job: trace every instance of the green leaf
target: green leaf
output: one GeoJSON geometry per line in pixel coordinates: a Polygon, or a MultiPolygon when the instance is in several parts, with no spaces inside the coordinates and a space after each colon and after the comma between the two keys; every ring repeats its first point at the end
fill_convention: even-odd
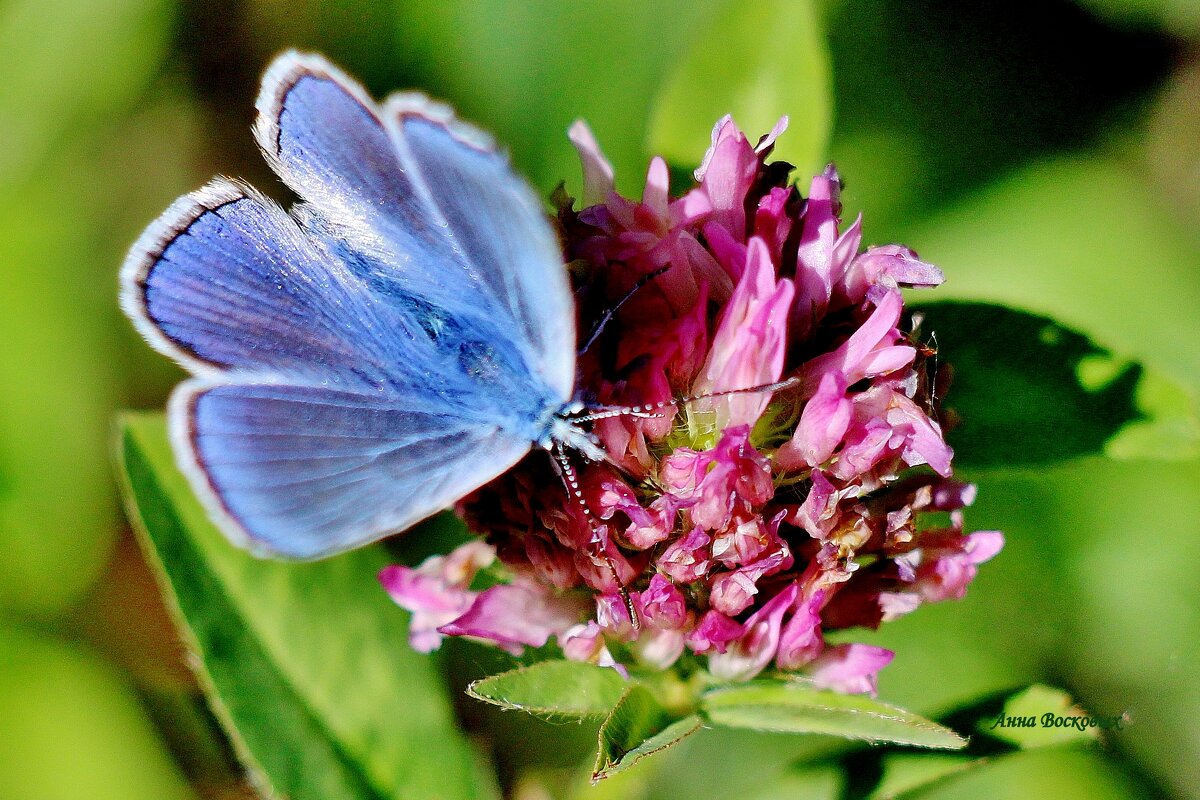
{"type": "Polygon", "coordinates": [[[122,421],[120,452],[130,512],[198,659],[199,672],[214,708],[257,783],[293,800],[354,800],[399,797],[472,798],[497,796],[491,785],[478,774],[473,753],[453,727],[449,704],[432,662],[408,649],[405,618],[378,586],[376,576],[388,557],[376,546],[317,563],[301,564],[259,560],[229,545],[209,521],[175,465],[160,415],[129,415],[122,421]]]}
{"type": "Polygon", "coordinates": [[[675,164],[687,166],[698,164],[708,145],[713,122],[730,113],[753,142],[771,129],[782,115],[789,115],[789,128],[776,147],[775,156],[798,166],[800,176],[818,172],[826,157],[833,110],[829,57],[817,11],[812,0],[767,0],[750,4],[733,0],[726,4],[704,33],[695,39],[688,54],[666,83],[653,108],[648,137],[648,149],[675,164]]]}
{"type": "Polygon", "coordinates": [[[1092,718],[1074,704],[1070,696],[1064,691],[1039,684],[1030,687],[1008,699],[999,715],[990,719],[981,720],[977,727],[981,731],[1023,749],[1075,742],[1091,742],[1099,739],[1098,726],[1086,726],[1088,720],[1101,721],[1110,726],[1123,724],[1120,720],[1092,718]],[[1080,728],[1061,724],[1062,720],[1079,720],[1080,728]]]}
{"type": "Polygon", "coordinates": [[[626,682],[616,671],[585,663],[553,659],[472,682],[466,691],[473,697],[511,710],[519,710],[549,719],[576,719],[603,718],[611,712],[625,690],[626,682]]]}
{"type": "Polygon", "coordinates": [[[846,778],[834,764],[807,764],[794,767],[773,778],[750,793],[744,796],[744,800],[828,800],[840,800],[845,797],[846,778]]]}
{"type": "Polygon", "coordinates": [[[665,750],[703,727],[703,721],[697,714],[676,719],[660,705],[647,689],[634,685],[627,690],[601,726],[599,733],[599,748],[592,778],[594,782],[627,769],[646,757],[665,750]]]}
{"type": "Polygon", "coordinates": [[[925,316],[920,328],[922,337],[936,336],[939,361],[952,365],[954,378],[943,404],[957,417],[947,436],[961,464],[972,466],[1039,464],[1118,448],[1128,455],[1186,457],[1200,452],[1200,426],[1181,387],[1131,361],[1119,359],[1078,332],[1062,326],[1050,318],[990,304],[971,302],[942,302],[915,307],[925,316]]]}
{"type": "Polygon", "coordinates": [[[912,753],[891,753],[881,759],[882,773],[878,783],[869,796],[869,800],[890,800],[926,788],[952,775],[985,763],[982,759],[954,754],[912,753]]]}
{"type": "MultiPolygon", "coordinates": [[[[895,790],[871,795],[872,800],[975,800],[979,798],[1053,798],[1057,800],[1126,800],[1158,796],[1149,786],[1139,785],[1131,775],[1122,772],[1115,762],[1094,748],[1086,748],[1076,745],[1020,751],[997,757],[978,759],[960,768],[929,772],[929,781],[905,785],[899,782],[890,787],[895,790]]],[[[917,765],[910,763],[904,769],[913,770],[917,765]]]]}
{"type": "Polygon", "coordinates": [[[905,710],[861,696],[844,695],[783,681],[756,681],[747,684],[712,690],[703,696],[700,706],[704,716],[715,725],[788,733],[822,733],[880,743],[891,743],[933,748],[958,749],[966,745],[966,740],[951,730],[905,710]]]}

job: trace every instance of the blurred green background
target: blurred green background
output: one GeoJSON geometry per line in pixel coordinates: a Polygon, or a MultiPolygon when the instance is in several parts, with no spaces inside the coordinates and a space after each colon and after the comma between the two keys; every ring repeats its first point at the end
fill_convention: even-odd
{"type": "MultiPolygon", "coordinates": [[[[834,157],[847,184],[846,211],[863,211],[867,243],[906,242],[947,272],[941,296],[1006,302],[1054,317],[1182,387],[1193,409],[1200,386],[1200,4],[1190,0],[1066,0],[1025,5],[923,0],[828,0],[811,15],[777,2],[411,0],[323,3],[316,0],[0,0],[0,642],[0,798],[250,798],[185,666],[186,656],[118,508],[108,453],[115,409],[159,407],[180,373],[142,344],[116,309],[116,271],[128,243],[173,199],[218,173],[240,176],[282,198],[249,135],[259,74],[272,55],[290,46],[320,50],[363,80],[377,96],[413,86],[447,99],[509,146],[518,166],[547,194],[561,178],[578,191],[580,173],[564,132],[574,117],[587,118],[616,167],[619,189],[640,193],[649,136],[661,134],[653,109],[686,58],[699,58],[768,105],[762,114],[791,114],[794,153],[813,153],[802,172],[834,157]],[[801,71],[797,85],[832,87],[833,105],[787,88],[801,71]],[[754,15],[727,37],[730,19],[754,15]]],[[[1003,529],[1009,544],[960,603],[925,608],[875,636],[899,652],[879,687],[882,698],[934,715],[980,694],[1042,681],[1062,686],[1099,715],[1128,712],[1133,722],[1100,752],[993,775],[974,796],[1200,797],[1200,459],[1182,444],[1172,460],[1119,459],[1123,451],[1039,467],[963,469],[981,487],[968,526],[1003,529]]],[[[796,758],[795,741],[712,736],[671,753],[658,770],[605,791],[610,796],[705,797],[703,768],[744,744],[747,787],[755,768],[796,758]]],[[[539,774],[583,760],[588,743],[483,714],[467,720],[476,736],[519,735],[520,749],[494,753],[519,797],[546,797],[539,774]]],[[[681,167],[700,158],[707,142],[671,152],[681,167]]]]}

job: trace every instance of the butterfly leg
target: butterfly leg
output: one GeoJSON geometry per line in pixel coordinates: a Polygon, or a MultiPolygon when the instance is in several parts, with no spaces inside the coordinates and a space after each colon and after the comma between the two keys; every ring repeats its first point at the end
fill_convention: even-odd
{"type": "Polygon", "coordinates": [[[624,586],[614,563],[604,550],[604,542],[599,529],[599,523],[586,500],[581,489],[576,471],[564,447],[556,441],[553,448],[553,453],[558,473],[572,501],[578,505],[584,516],[591,532],[590,544],[592,551],[589,555],[596,564],[604,563],[612,577],[630,618],[634,631],[640,630],[641,625],[639,616],[628,592],[624,586]]]}

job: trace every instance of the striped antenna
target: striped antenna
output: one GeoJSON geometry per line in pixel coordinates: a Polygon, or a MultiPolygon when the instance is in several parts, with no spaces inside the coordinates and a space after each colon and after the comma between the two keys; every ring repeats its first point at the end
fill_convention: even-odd
{"type": "Polygon", "coordinates": [[[643,418],[663,417],[668,409],[672,415],[681,407],[697,400],[721,397],[736,394],[784,391],[800,384],[802,379],[797,375],[782,381],[753,387],[725,390],[703,394],[691,395],[650,404],[624,407],[620,406],[610,406],[588,409],[582,415],[570,417],[572,422],[590,422],[620,416],[631,416],[643,418]]]}

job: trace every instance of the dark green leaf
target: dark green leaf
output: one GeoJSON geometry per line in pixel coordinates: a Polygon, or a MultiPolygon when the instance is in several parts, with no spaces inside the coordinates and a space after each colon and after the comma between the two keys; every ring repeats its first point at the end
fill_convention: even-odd
{"type": "Polygon", "coordinates": [[[956,749],[964,747],[968,742],[953,731],[910,712],[861,696],[822,691],[795,683],[765,680],[710,691],[702,697],[701,710],[707,719],[717,725],[787,733],[822,733],[874,742],[902,744],[933,748],[956,749]]]}
{"type": "Polygon", "coordinates": [[[919,226],[898,232],[899,238],[945,270],[948,282],[933,293],[939,298],[998,303],[1043,315],[1089,336],[1097,344],[1127,356],[1187,387],[1194,398],[1200,386],[1200,326],[1200,281],[1196,280],[1196,251],[1194,228],[1176,223],[1169,202],[1139,168],[1095,155],[1043,161],[1032,164],[939,214],[915,223],[919,226]]]}
{"type": "Polygon", "coordinates": [[[680,719],[671,716],[646,689],[635,685],[628,689],[601,726],[599,734],[599,748],[593,774],[594,782],[627,769],[642,759],[666,749],[700,729],[704,723],[698,715],[690,715],[680,719]]]}
{"type": "Polygon", "coordinates": [[[476,698],[508,709],[519,710],[550,719],[573,719],[602,718],[609,714],[626,689],[626,681],[614,670],[585,663],[560,660],[539,663],[476,681],[468,687],[468,693],[476,698]]]}
{"type": "Polygon", "coordinates": [[[947,777],[986,763],[984,759],[961,755],[925,753],[889,753],[881,759],[882,772],[878,783],[869,796],[869,800],[889,800],[928,788],[947,777]]]}
{"type": "Polygon", "coordinates": [[[728,1],[704,34],[693,40],[690,52],[668,80],[653,109],[648,138],[649,150],[673,163],[690,167],[699,163],[708,144],[713,123],[725,114],[732,114],[752,142],[770,130],[782,115],[790,116],[788,130],[776,146],[776,158],[796,164],[802,177],[817,172],[825,159],[833,112],[829,58],[818,14],[811,0],[766,0],[750,4],[728,1]]]}
{"type": "Polygon", "coordinates": [[[936,334],[937,360],[952,365],[954,379],[943,403],[956,419],[947,435],[961,465],[974,466],[1038,464],[1104,451],[1108,447],[1121,447],[1130,455],[1153,455],[1142,451],[1156,447],[1158,455],[1179,455],[1174,451],[1200,441],[1200,427],[1189,435],[1189,425],[1196,428],[1185,395],[1160,376],[1148,376],[1142,365],[1117,358],[1079,333],[1044,317],[987,303],[967,302],[941,302],[916,307],[925,316],[919,332],[928,340],[936,334]]]}
{"type": "Polygon", "coordinates": [[[496,796],[488,781],[481,779],[471,750],[454,730],[447,699],[431,661],[408,649],[404,616],[378,586],[376,575],[387,559],[379,548],[368,548],[318,563],[298,564],[259,560],[229,545],[210,523],[174,464],[160,415],[130,415],[123,420],[120,454],[131,515],[198,658],[199,673],[216,711],[257,783],[293,800],[354,800],[398,797],[471,798],[496,796]]]}

